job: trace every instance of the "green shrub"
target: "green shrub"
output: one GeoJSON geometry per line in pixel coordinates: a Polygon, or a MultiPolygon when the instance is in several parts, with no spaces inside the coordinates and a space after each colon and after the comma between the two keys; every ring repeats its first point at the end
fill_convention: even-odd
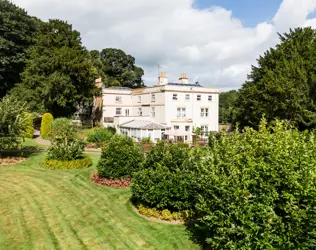
{"type": "Polygon", "coordinates": [[[249,128],[241,135],[237,133],[231,136],[220,136],[215,148],[210,153],[210,158],[199,181],[202,187],[196,207],[199,213],[203,216],[197,225],[201,231],[201,235],[207,235],[206,241],[213,249],[316,249],[316,229],[316,142],[315,133],[300,132],[287,126],[284,122],[277,121],[273,127],[267,127],[263,119],[258,132],[249,128]]]}
{"type": "Polygon", "coordinates": [[[116,134],[116,128],[114,127],[109,126],[111,127],[107,127],[107,130],[110,132],[114,135],[116,134]]]}
{"type": "Polygon", "coordinates": [[[21,135],[22,137],[27,138],[33,138],[34,133],[34,129],[33,118],[32,114],[25,112],[23,115],[22,129],[23,131],[21,135]]]}
{"type": "Polygon", "coordinates": [[[84,157],[83,150],[84,152],[85,143],[81,140],[68,140],[70,141],[64,140],[54,140],[51,145],[48,149],[48,151],[46,159],[48,160],[52,160],[69,161],[76,159],[80,159],[84,157]]]}
{"type": "Polygon", "coordinates": [[[86,142],[94,143],[100,146],[104,143],[110,141],[113,136],[112,130],[111,132],[108,128],[96,128],[98,129],[93,129],[88,135],[86,140],[88,141],[86,142]]]}
{"type": "Polygon", "coordinates": [[[55,118],[52,124],[52,139],[55,140],[63,139],[64,140],[74,140],[76,137],[76,128],[72,125],[71,121],[66,118],[57,118],[56,120],[55,118]]]}
{"type": "Polygon", "coordinates": [[[52,115],[49,113],[45,113],[42,118],[40,133],[42,138],[45,139],[50,139],[52,135],[52,124],[54,119],[52,115]]]}
{"type": "Polygon", "coordinates": [[[133,139],[129,137],[117,135],[113,137],[108,145],[102,149],[102,153],[100,161],[97,167],[98,171],[100,177],[107,178],[119,179],[126,178],[132,176],[134,172],[139,170],[141,168],[141,164],[143,160],[143,155],[138,145],[134,144],[133,139]]]}
{"type": "Polygon", "coordinates": [[[140,204],[138,207],[138,209],[139,213],[147,217],[152,217],[157,218],[163,220],[173,221],[178,220],[185,221],[189,218],[190,214],[189,211],[173,212],[171,212],[167,209],[162,210],[158,210],[155,208],[150,208],[140,204]]]}
{"type": "Polygon", "coordinates": [[[145,137],[143,138],[142,138],[141,142],[144,143],[152,143],[152,141],[150,137],[145,137]]]}
{"type": "Polygon", "coordinates": [[[187,145],[179,143],[180,144],[169,144],[162,142],[160,142],[148,152],[146,159],[143,165],[143,169],[134,174],[131,187],[133,199],[154,208],[163,209],[168,209],[171,211],[194,210],[198,197],[200,188],[198,180],[199,172],[203,161],[207,159],[205,156],[208,151],[199,149],[189,149],[187,145]]]}
{"type": "Polygon", "coordinates": [[[44,163],[44,164],[47,168],[56,169],[74,169],[87,168],[91,166],[92,166],[92,162],[90,158],[88,157],[84,157],[84,158],[67,161],[56,160],[52,160],[46,159],[44,163]]]}

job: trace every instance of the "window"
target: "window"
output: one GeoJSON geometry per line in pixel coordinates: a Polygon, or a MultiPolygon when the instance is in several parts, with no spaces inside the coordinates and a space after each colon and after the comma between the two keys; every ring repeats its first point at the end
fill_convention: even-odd
{"type": "Polygon", "coordinates": [[[120,96],[116,96],[116,100],[115,98],[116,103],[122,103],[122,97],[120,96]]]}
{"type": "Polygon", "coordinates": [[[120,108],[116,108],[116,115],[121,115],[121,113],[122,109],[120,108]]]}
{"type": "Polygon", "coordinates": [[[138,115],[141,116],[142,116],[142,108],[139,108],[138,111],[138,115]]]}
{"type": "Polygon", "coordinates": [[[178,100],[178,98],[177,94],[173,94],[173,99],[171,100],[178,100]]]}
{"type": "Polygon", "coordinates": [[[197,95],[197,101],[201,101],[201,95],[197,95]]]}
{"type": "Polygon", "coordinates": [[[201,126],[202,134],[202,136],[208,136],[208,126],[201,126]]]}
{"type": "Polygon", "coordinates": [[[212,95],[209,95],[208,97],[208,101],[212,101],[212,95]]]}
{"type": "Polygon", "coordinates": [[[188,141],[188,136],[185,136],[185,141],[188,141]]]}
{"type": "Polygon", "coordinates": [[[141,103],[141,96],[138,96],[138,103],[141,103]]]}
{"type": "Polygon", "coordinates": [[[207,108],[201,108],[201,117],[208,117],[209,111],[209,109],[207,108]]]}
{"type": "Polygon", "coordinates": [[[186,117],[186,109],[184,108],[177,108],[177,117],[186,117]]]}
{"type": "Polygon", "coordinates": [[[175,125],[174,128],[174,130],[179,130],[179,126],[177,125],[175,125]]]}
{"type": "Polygon", "coordinates": [[[190,95],[188,94],[185,95],[185,100],[188,101],[190,100],[190,95]]]}
{"type": "Polygon", "coordinates": [[[151,102],[155,102],[155,94],[152,94],[151,97],[151,102]]]}
{"type": "Polygon", "coordinates": [[[129,109],[126,109],[125,111],[125,115],[128,116],[129,116],[129,109]]]}
{"type": "Polygon", "coordinates": [[[152,107],[152,117],[155,117],[155,107],[152,107]]]}
{"type": "Polygon", "coordinates": [[[188,132],[190,131],[190,126],[185,126],[185,131],[188,132]]]}

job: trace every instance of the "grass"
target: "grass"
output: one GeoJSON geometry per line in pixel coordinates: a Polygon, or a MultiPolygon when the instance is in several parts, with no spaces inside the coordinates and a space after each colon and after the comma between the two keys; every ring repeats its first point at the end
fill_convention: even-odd
{"type": "MultiPolygon", "coordinates": [[[[28,161],[12,166],[0,166],[0,249],[109,249],[196,249],[200,248],[191,241],[184,225],[174,225],[149,221],[135,213],[130,202],[130,188],[121,189],[105,187],[97,185],[90,180],[90,176],[94,168],[78,170],[50,170],[42,167],[45,153],[37,153],[29,156],[28,161]]],[[[91,155],[95,165],[100,156],[91,155]]]]}

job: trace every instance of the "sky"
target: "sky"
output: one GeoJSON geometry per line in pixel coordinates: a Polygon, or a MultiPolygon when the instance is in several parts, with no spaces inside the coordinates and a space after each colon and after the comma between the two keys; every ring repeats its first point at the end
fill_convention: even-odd
{"type": "Polygon", "coordinates": [[[271,47],[275,46],[278,42],[277,33],[288,32],[290,28],[310,26],[316,29],[316,0],[66,0],[11,0],[17,5],[27,10],[29,14],[45,20],[57,18],[68,21],[76,30],[80,31],[83,43],[89,50],[95,49],[100,50],[107,48],[118,48],[135,57],[137,65],[142,67],[145,71],[144,80],[147,87],[156,84],[158,73],[157,65],[161,66],[160,71],[166,72],[170,82],[177,81],[181,73],[186,73],[190,82],[198,82],[204,86],[219,88],[220,92],[232,89],[239,89],[246,79],[251,69],[251,65],[256,65],[256,59],[271,47]]]}

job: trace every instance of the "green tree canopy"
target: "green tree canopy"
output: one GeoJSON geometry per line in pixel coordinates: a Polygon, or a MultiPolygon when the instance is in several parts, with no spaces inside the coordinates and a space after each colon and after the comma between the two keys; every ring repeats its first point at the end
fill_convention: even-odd
{"type": "Polygon", "coordinates": [[[252,71],[248,77],[241,90],[237,102],[238,112],[236,121],[242,126],[250,126],[257,128],[263,114],[269,122],[275,119],[282,119],[290,121],[302,130],[308,128],[315,128],[316,122],[316,108],[315,104],[316,96],[316,31],[310,28],[298,28],[289,32],[279,36],[281,43],[267,51],[258,60],[258,66],[252,66],[252,71]]]}
{"type": "Polygon", "coordinates": [[[6,0],[0,0],[0,98],[4,96],[16,83],[20,82],[20,73],[24,70],[27,53],[28,48],[32,45],[36,30],[36,21],[26,13],[26,11],[18,7],[6,0]]]}
{"type": "Polygon", "coordinates": [[[219,123],[223,124],[232,123],[234,118],[235,112],[235,104],[237,97],[237,91],[235,90],[230,90],[232,91],[224,92],[220,93],[219,98],[219,123]]]}
{"type": "Polygon", "coordinates": [[[52,20],[43,24],[39,33],[36,39],[36,44],[30,49],[30,58],[27,62],[26,68],[22,75],[22,82],[14,89],[13,94],[20,96],[21,100],[26,100],[33,110],[51,112],[54,117],[68,116],[75,112],[78,105],[86,104],[92,102],[94,96],[98,91],[94,83],[96,76],[88,51],[82,46],[81,42],[80,33],[72,29],[72,26],[60,20],[52,20]]]}
{"type": "Polygon", "coordinates": [[[127,54],[123,51],[119,49],[108,48],[102,50],[99,54],[98,51],[91,51],[90,54],[96,59],[100,58],[101,62],[102,60],[101,70],[106,77],[105,81],[104,81],[106,85],[111,86],[115,85],[116,86],[131,87],[129,88],[143,87],[144,85],[142,78],[144,74],[143,69],[135,65],[135,58],[127,54]]]}

